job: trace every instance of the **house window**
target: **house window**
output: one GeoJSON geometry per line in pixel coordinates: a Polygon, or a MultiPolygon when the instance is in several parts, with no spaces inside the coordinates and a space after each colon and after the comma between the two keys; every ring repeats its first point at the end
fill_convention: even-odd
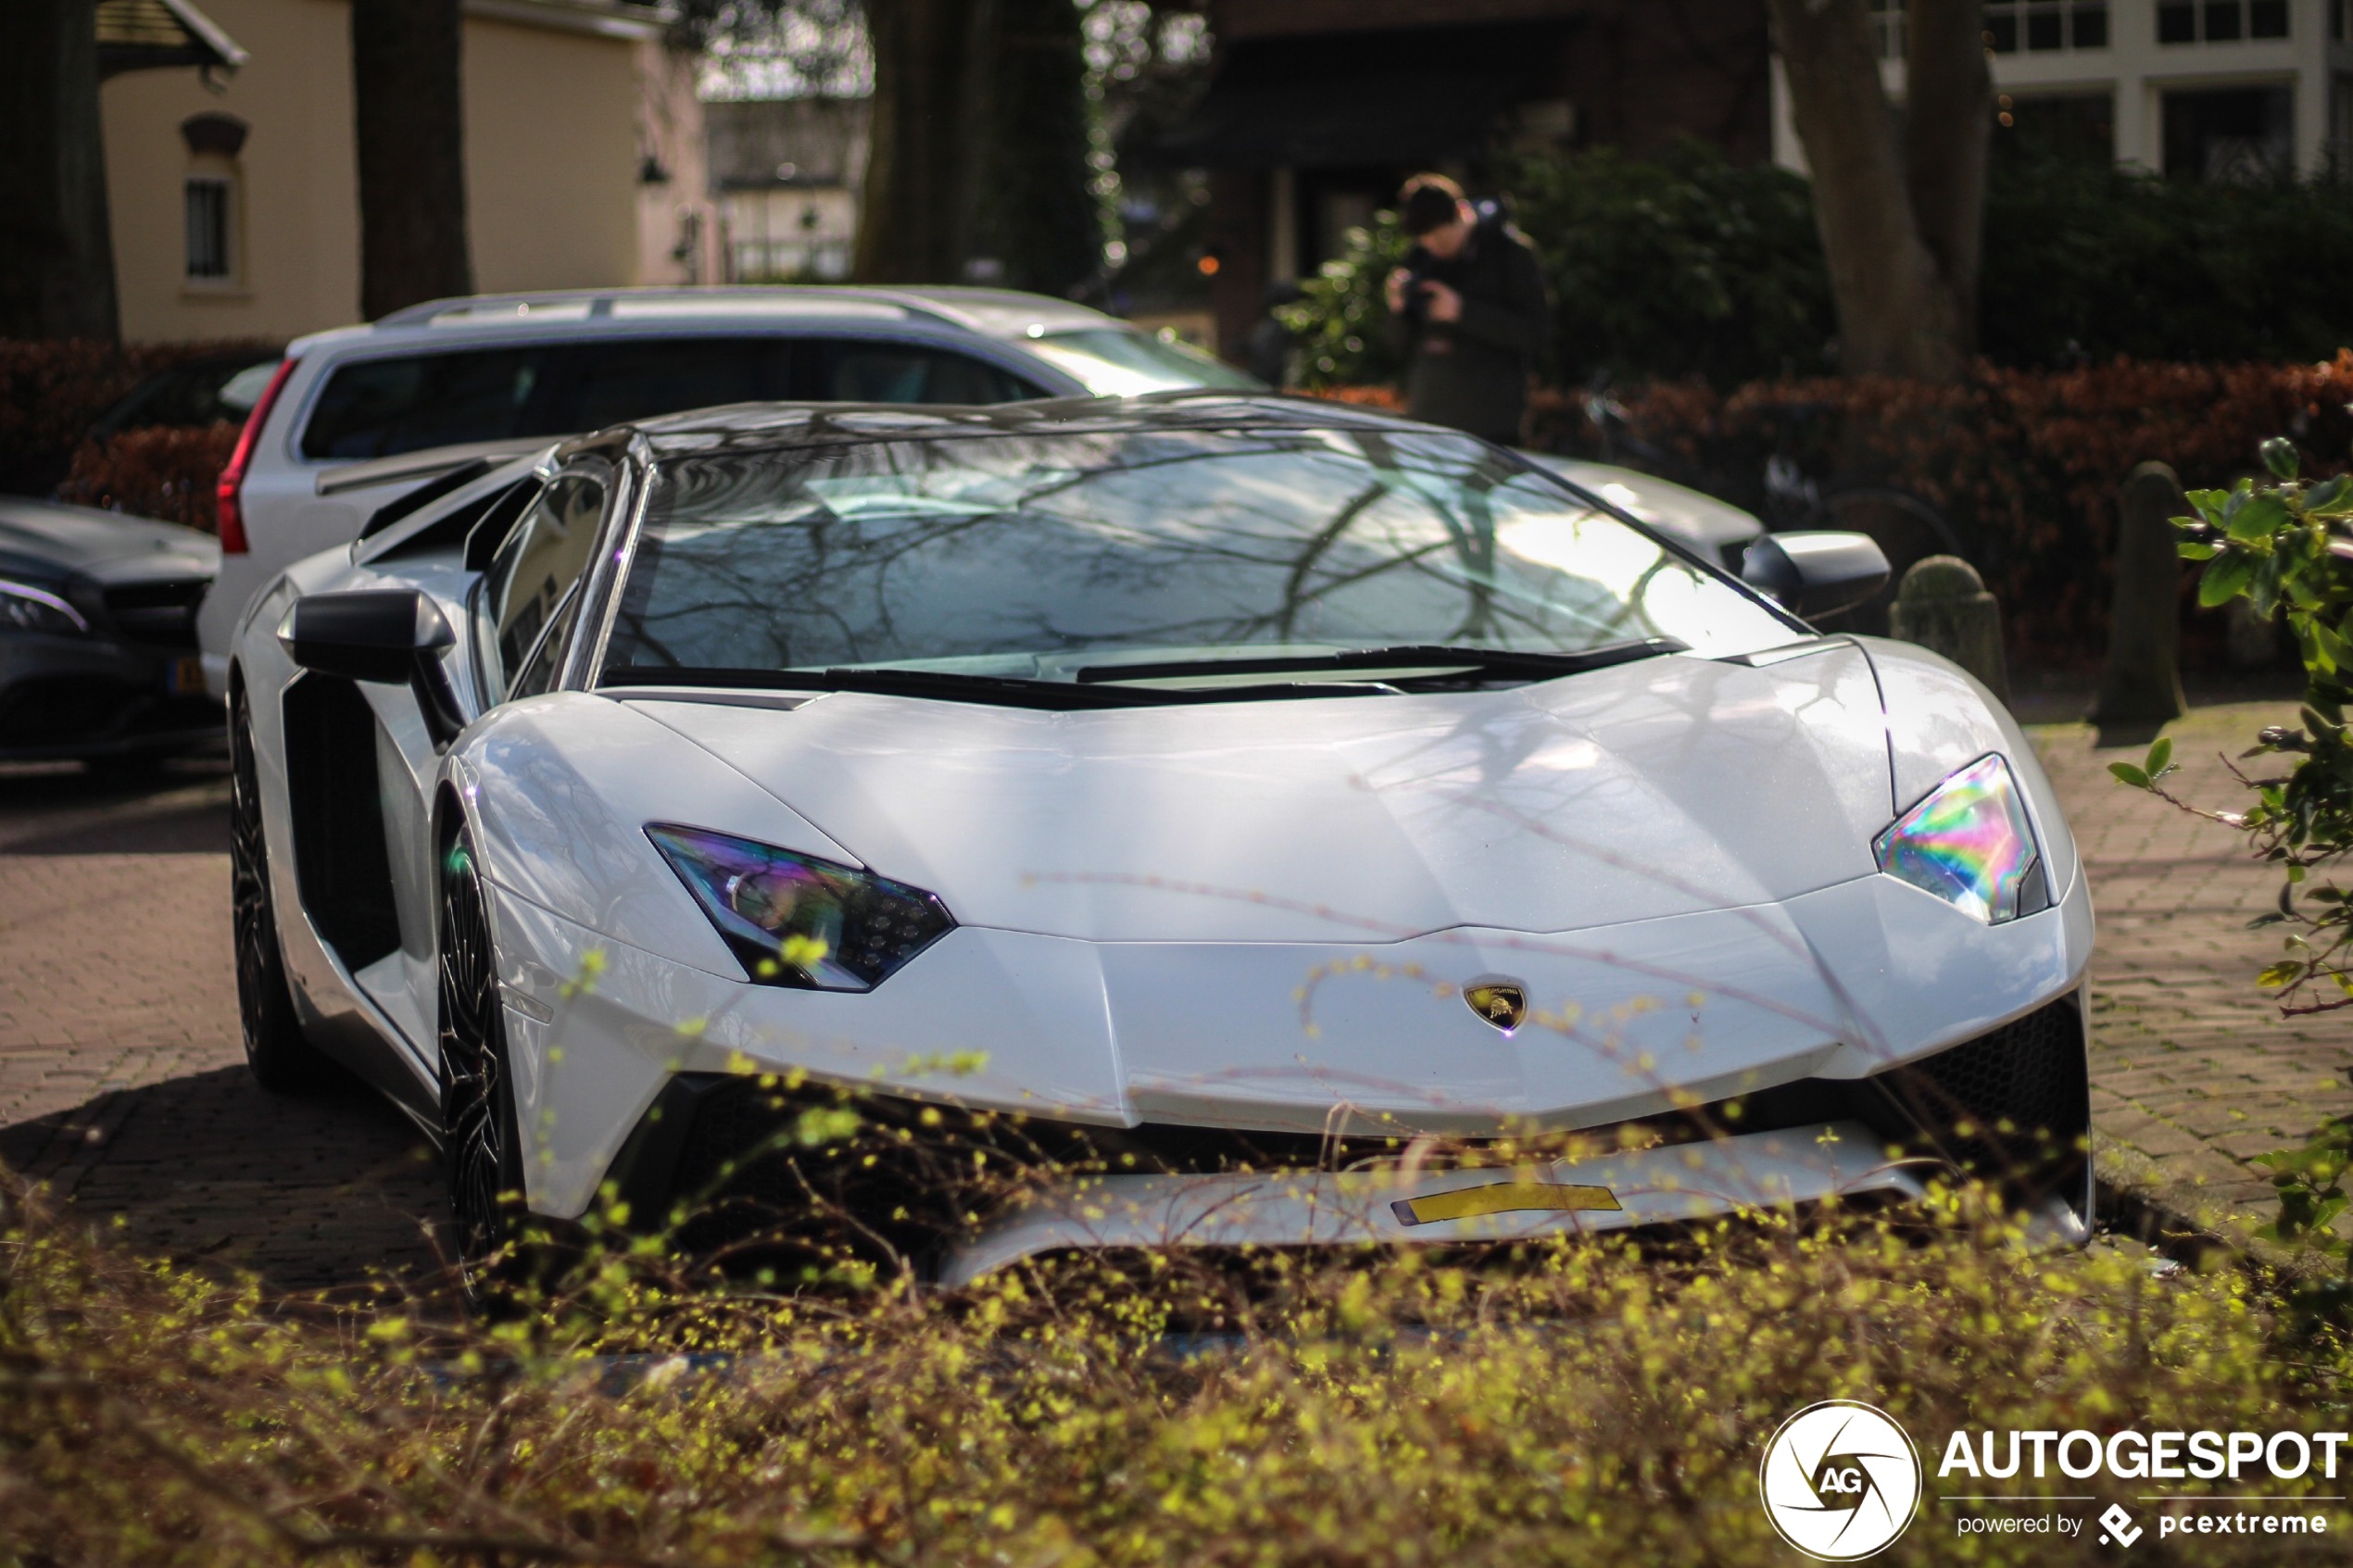
{"type": "Polygon", "coordinates": [[[2105,49],[2108,42],[2108,0],[1988,0],[1982,11],[1985,44],[1993,53],[2053,52],[2068,49],[2105,49]]]}
{"type": "Polygon", "coordinates": [[[179,128],[189,156],[183,183],[184,281],[193,287],[216,290],[235,285],[240,278],[241,154],[249,130],[244,120],[220,112],[206,112],[184,120],[179,128]]]}
{"type": "Polygon", "coordinates": [[[2216,182],[2262,182],[2293,170],[2294,101],[2292,85],[2176,89],[2164,93],[2162,110],[2163,166],[2167,176],[2216,182]]]}
{"type": "Polygon", "coordinates": [[[220,282],[231,279],[231,182],[219,176],[194,175],[184,182],[185,240],[185,276],[192,281],[220,282]]]}
{"type": "Polygon", "coordinates": [[[2058,158],[2100,168],[2115,161],[2114,95],[2109,92],[1999,95],[1998,131],[1994,145],[1996,156],[2021,155],[2058,158]]]}
{"type": "Polygon", "coordinates": [[[1905,0],[1871,0],[1872,20],[1881,57],[1888,59],[1903,59],[1906,51],[1904,7],[1905,0]]]}
{"type": "MultiPolygon", "coordinates": [[[[2157,8],[2158,42],[2164,45],[2289,38],[2289,0],[2161,0],[2157,8]]],[[[2346,0],[2332,0],[2336,10],[2341,11],[2346,0]]]]}

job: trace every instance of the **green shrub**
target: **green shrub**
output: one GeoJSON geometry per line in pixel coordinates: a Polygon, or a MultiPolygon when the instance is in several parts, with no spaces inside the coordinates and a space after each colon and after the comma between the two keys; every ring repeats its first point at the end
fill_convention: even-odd
{"type": "MultiPolygon", "coordinates": [[[[2196,514],[2176,519],[2183,558],[2203,563],[2197,588],[2199,603],[2212,608],[2243,598],[2263,618],[2284,618],[2305,670],[2306,688],[2297,725],[2265,729],[2244,757],[2267,759],[2259,777],[2245,778],[2254,800],[2241,812],[2220,812],[2191,808],[2162,788],[2172,769],[2170,741],[2159,739],[2142,764],[2112,763],[2118,780],[2243,831],[2254,855],[2282,871],[2277,909],[2256,922],[2284,929],[2284,955],[2257,977],[2286,1015],[2353,1009],[2353,891],[2338,881],[2353,843],[2353,474],[2305,481],[2296,444],[2282,436],[2263,444],[2271,483],[2246,479],[2231,488],[2193,490],[2187,495],[2196,514]]],[[[2353,1200],[2346,1186],[2353,1167],[2353,1114],[2326,1118],[2302,1147],[2261,1157],[2273,1173],[2280,1208],[2270,1236],[2315,1248],[2342,1259],[2353,1284],[2353,1250],[2334,1223],[2353,1200]]]]}
{"type": "MultiPolygon", "coordinates": [[[[2196,362],[2317,360],[2353,340],[2353,293],[2312,257],[2353,253],[2353,184],[2322,180],[2257,186],[2190,183],[2053,157],[1998,158],[1990,181],[1980,295],[1981,351],[1994,366],[2055,369],[2119,358],[2196,362]]],[[[1554,347],[1542,373],[1559,384],[1581,384],[1601,372],[1619,381],[1701,379],[1715,386],[1834,371],[1836,320],[1806,181],[1770,165],[1738,166],[1695,141],[1649,161],[1611,149],[1504,161],[1492,172],[1545,262],[1556,306],[1554,347]]],[[[1313,388],[1390,380],[1399,370],[1384,338],[1379,281],[1404,245],[1386,214],[1373,231],[1352,231],[1347,253],[1306,284],[1306,298],[1286,316],[1305,346],[1305,383],[1313,388]]]]}
{"type": "Polygon", "coordinates": [[[1402,261],[1409,246],[1393,212],[1381,211],[1370,229],[1353,228],[1347,232],[1345,254],[1324,264],[1318,275],[1302,282],[1302,299],[1277,311],[1294,334],[1302,385],[1317,391],[1389,383],[1402,373],[1402,362],[1389,337],[1390,315],[1382,294],[1387,273],[1402,261]]]}
{"type": "Polygon", "coordinates": [[[1995,167],[1989,187],[1980,304],[1982,350],[1998,365],[2059,366],[2111,357],[2203,362],[2321,360],[2353,340],[2353,296],[2330,267],[2311,265],[2310,257],[2353,254],[2353,183],[2321,180],[2246,186],[2171,181],[2103,165],[2045,158],[1995,167]]]}
{"type": "Polygon", "coordinates": [[[1567,158],[1521,158],[1501,172],[1520,222],[1544,258],[1554,303],[1554,371],[1564,383],[1579,383],[1603,371],[1617,379],[1700,377],[1720,386],[1768,377],[1821,373],[1832,368],[1827,349],[1834,333],[1829,283],[1806,180],[1769,165],[1736,166],[1706,144],[1688,141],[1656,162],[1604,148],[1567,158]]]}
{"type": "MultiPolygon", "coordinates": [[[[20,1211],[0,1251],[0,1561],[55,1568],[487,1563],[835,1564],[1773,1564],[1793,1561],[1757,1505],[1758,1453],[1779,1422],[1823,1398],[1864,1399],[1906,1424],[1931,1475],[1953,1429],[2343,1429],[2344,1349],[2330,1339],[2280,1340],[2269,1305],[2242,1274],[2156,1273],[2135,1254],[2036,1252],[1972,1198],[1950,1198],[1903,1225],[1853,1217],[1804,1225],[1769,1215],[1695,1231],[1673,1245],[1567,1241],[1529,1249],[1516,1271],[1469,1270],[1442,1256],[1263,1257],[1247,1279],[1157,1253],[1125,1270],[1088,1261],[1009,1270],[955,1295],[812,1298],[663,1281],[648,1253],[595,1258],[577,1290],[488,1326],[414,1300],[329,1311],[96,1248],[68,1226],[20,1211]]],[[[2036,1563],[2103,1560],[2091,1540],[1954,1536],[1951,1505],[1929,1502],[1893,1560],[2036,1563]]],[[[2200,1541],[2199,1562],[2282,1562],[2274,1538],[2200,1541]]],[[[2117,1500],[2153,1526],[2140,1482],[2095,1479],[2090,1512],[2117,1500]]],[[[2340,1491],[2315,1477],[2277,1490],[2340,1491]]]]}

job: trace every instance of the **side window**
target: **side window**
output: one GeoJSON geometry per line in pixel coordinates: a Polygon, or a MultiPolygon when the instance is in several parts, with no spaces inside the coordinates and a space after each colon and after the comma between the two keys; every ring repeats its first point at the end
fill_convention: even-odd
{"type": "Polygon", "coordinates": [[[774,337],[743,336],[729,338],[647,338],[570,345],[551,351],[547,361],[551,416],[567,429],[585,432],[687,409],[786,396],[787,341],[774,337]]]}
{"type": "Polygon", "coordinates": [[[516,674],[506,700],[521,700],[553,689],[572,628],[576,622],[584,593],[576,583],[565,597],[549,632],[539,642],[524,667],[516,674]]]}
{"type": "Polygon", "coordinates": [[[541,377],[540,352],[514,347],[359,360],[336,368],[329,378],[300,439],[300,450],[308,458],[371,459],[438,445],[565,431],[534,429],[533,403],[541,377]]]}
{"type": "MultiPolygon", "coordinates": [[[[526,661],[541,644],[541,636],[586,572],[598,535],[606,489],[598,479],[572,475],[558,478],[522,515],[492,558],[475,601],[476,640],[487,700],[494,704],[531,693],[521,690],[526,661]]],[[[552,681],[552,662],[539,688],[552,681]]]]}
{"type": "Polygon", "coordinates": [[[817,340],[802,344],[800,358],[810,367],[799,395],[812,400],[912,404],[991,404],[1038,397],[1046,395],[1012,374],[969,356],[917,345],[884,341],[817,340]]]}

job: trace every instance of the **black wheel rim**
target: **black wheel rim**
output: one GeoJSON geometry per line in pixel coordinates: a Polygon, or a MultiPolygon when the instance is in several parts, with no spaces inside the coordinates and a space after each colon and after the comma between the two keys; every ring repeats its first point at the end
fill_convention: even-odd
{"type": "Polygon", "coordinates": [[[240,1015],[248,1056],[270,1027],[265,1009],[271,986],[280,982],[274,960],[276,938],[270,896],[266,844],[262,823],[257,766],[242,695],[237,701],[232,731],[232,866],[233,920],[240,1015]]]}
{"type": "Polygon", "coordinates": [[[442,1110],[448,1184],[461,1253],[470,1262],[487,1260],[505,1239],[508,1200],[514,1166],[510,1090],[505,1081],[503,1028],[486,912],[472,870],[471,845],[461,836],[446,858],[442,880],[439,1000],[442,1110]]]}

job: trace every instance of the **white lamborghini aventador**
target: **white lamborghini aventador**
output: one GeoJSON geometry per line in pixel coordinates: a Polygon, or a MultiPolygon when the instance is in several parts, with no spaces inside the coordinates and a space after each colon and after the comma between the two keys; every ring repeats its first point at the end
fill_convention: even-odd
{"type": "Polygon", "coordinates": [[[1753,1204],[1907,1198],[1955,1167],[1999,1176],[2043,1224],[2080,1236],[2090,1196],[2082,981],[2093,941],[2090,898],[2056,799],[2020,729],[1969,676],[1914,646],[1814,633],[1802,619],[1869,594],[1885,563],[1857,536],[1778,534],[1750,551],[1746,583],[1500,448],[1380,414],[1284,399],[1199,394],[977,408],[744,406],[607,430],[380,512],[359,543],[301,561],[246,611],[233,654],[238,977],[249,1060],[265,1084],[294,1080],[322,1052],[375,1083],[440,1142],[465,1244],[490,1247],[521,1208],[560,1223],[615,1193],[643,1216],[718,1193],[848,1214],[923,1277],[949,1283],[1060,1248],[1456,1243],[1672,1223],[1753,1204]],[[925,1240],[898,1231],[939,1172],[987,1163],[1015,1142],[1033,1159],[1017,1196],[944,1210],[925,1240]],[[811,1109],[850,1091],[894,1156],[837,1159],[811,1109]]]}

